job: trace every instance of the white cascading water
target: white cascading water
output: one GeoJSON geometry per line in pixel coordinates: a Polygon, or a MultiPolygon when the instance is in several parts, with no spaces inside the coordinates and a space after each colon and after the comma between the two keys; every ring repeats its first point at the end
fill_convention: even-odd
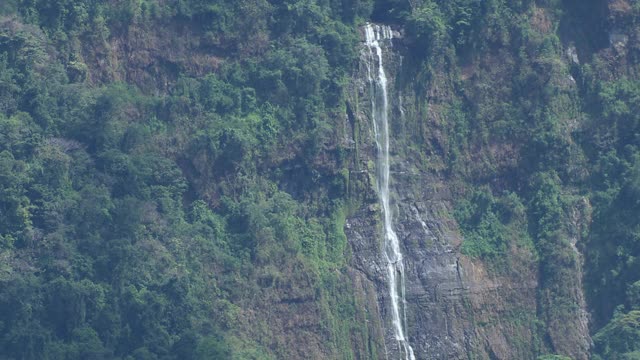
{"type": "Polygon", "coordinates": [[[378,154],[377,164],[378,170],[378,191],[383,213],[384,233],[384,255],[387,262],[387,269],[389,285],[389,293],[391,301],[392,322],[395,338],[399,345],[399,350],[404,356],[405,360],[415,360],[415,356],[405,331],[406,325],[406,310],[403,257],[401,251],[398,237],[393,228],[393,222],[389,196],[390,167],[389,160],[389,126],[388,122],[389,108],[387,85],[387,79],[384,69],[381,42],[390,44],[393,35],[390,27],[370,24],[365,25],[366,57],[372,112],[373,124],[378,154]],[[373,68],[377,68],[376,74],[373,68]]]}

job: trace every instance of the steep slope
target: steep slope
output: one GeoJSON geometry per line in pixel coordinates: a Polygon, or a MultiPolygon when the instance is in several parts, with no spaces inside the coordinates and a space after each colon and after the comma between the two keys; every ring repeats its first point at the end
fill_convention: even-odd
{"type": "MultiPolygon", "coordinates": [[[[636,7],[624,1],[576,3],[427,2],[410,4],[408,12],[377,13],[380,19],[399,23],[396,29],[406,35],[394,42],[395,61],[388,61],[394,101],[391,130],[392,173],[398,231],[407,268],[408,332],[418,358],[535,358],[552,352],[580,359],[591,357],[590,332],[594,334],[611,315],[614,304],[622,302],[611,324],[596,336],[595,356],[633,356],[636,323],[632,310],[636,309],[634,277],[630,276],[638,250],[629,242],[637,222],[628,217],[633,208],[637,124],[629,111],[634,107],[635,71],[634,39],[636,7]],[[621,231],[614,230],[603,222],[614,223],[621,231]],[[621,334],[623,340],[613,340],[613,333],[621,334]],[[620,215],[614,221],[610,210],[620,215]],[[582,262],[589,264],[584,275],[582,262]],[[631,203],[618,197],[628,196],[631,203]]],[[[375,262],[375,233],[360,230],[375,225],[365,220],[375,208],[355,214],[348,232],[358,266],[380,291],[386,281],[375,262]]],[[[372,158],[369,145],[371,121],[366,111],[367,96],[355,86],[350,102],[353,137],[359,151],[353,166],[357,173],[366,169],[372,158]]],[[[381,295],[382,308],[391,301],[381,295]]]]}
{"type": "MultiPolygon", "coordinates": [[[[383,52],[388,73],[391,104],[389,114],[391,133],[391,149],[393,209],[397,231],[401,241],[406,273],[406,293],[409,341],[419,359],[461,359],[473,356],[480,358],[531,358],[544,351],[544,343],[539,341],[537,291],[540,286],[535,255],[520,236],[526,236],[526,229],[512,235],[507,259],[498,270],[490,260],[467,256],[461,250],[463,239],[460,228],[454,216],[455,196],[445,174],[435,168],[446,160],[428,143],[414,137],[421,131],[412,127],[423,121],[431,123],[446,117],[432,110],[426,115],[420,112],[419,101],[414,91],[405,92],[413,83],[403,84],[402,64],[402,55],[409,57],[406,40],[394,30],[396,38],[388,43],[383,52]],[[426,147],[432,156],[422,154],[426,147]]],[[[347,221],[347,235],[354,250],[353,265],[365,274],[371,286],[377,289],[381,317],[385,320],[387,350],[391,355],[398,351],[393,330],[393,298],[386,290],[389,279],[385,271],[387,261],[383,254],[384,242],[382,219],[375,203],[370,203],[347,221]]],[[[376,157],[374,118],[371,111],[371,99],[367,84],[370,65],[363,62],[352,90],[353,95],[348,106],[357,158],[352,174],[355,185],[370,191],[375,188],[377,173],[374,165],[376,157]]],[[[576,335],[580,342],[588,339],[588,330],[585,323],[576,335]]],[[[586,357],[588,342],[576,352],[578,358],[586,357]]],[[[564,351],[572,351],[577,343],[569,343],[564,351]]]]}
{"type": "Polygon", "coordinates": [[[0,6],[0,359],[309,359],[377,359],[499,359],[574,358],[628,359],[637,356],[640,302],[638,228],[640,173],[638,56],[640,7],[633,1],[478,0],[422,1],[314,0],[171,1],[6,0],[0,6]],[[372,21],[387,30],[379,38],[380,59],[370,57],[374,45],[364,32],[372,21]],[[386,80],[386,106],[380,106],[380,68],[386,80]]]}
{"type": "Polygon", "coordinates": [[[2,2],[0,25],[1,128],[0,271],[0,357],[12,359],[110,358],[181,359],[228,358],[373,358],[383,350],[374,326],[379,320],[370,317],[360,304],[371,295],[350,281],[343,224],[347,205],[340,147],[331,139],[340,138],[334,115],[341,112],[341,89],[355,51],[355,27],[347,26],[356,14],[312,3],[295,5],[262,1],[226,2],[102,1],[2,2]]]}

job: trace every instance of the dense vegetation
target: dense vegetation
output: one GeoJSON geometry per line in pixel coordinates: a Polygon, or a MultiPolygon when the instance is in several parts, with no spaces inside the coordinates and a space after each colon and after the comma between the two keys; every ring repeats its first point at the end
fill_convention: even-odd
{"type": "Polygon", "coordinates": [[[0,348],[2,359],[183,359],[288,357],[286,353],[261,349],[260,338],[270,336],[269,327],[240,313],[252,296],[280,293],[285,302],[307,297],[318,298],[329,339],[339,347],[356,325],[347,314],[355,312],[353,300],[337,279],[345,262],[345,179],[340,170],[340,152],[331,147],[333,113],[340,111],[342,92],[356,53],[354,18],[361,9],[357,2],[218,1],[35,1],[2,2],[0,29],[0,348]],[[190,72],[178,61],[159,70],[171,79],[165,88],[128,70],[111,66],[105,76],[94,61],[124,56],[112,41],[134,31],[147,42],[161,41],[151,32],[176,24],[182,32],[198,38],[201,47],[223,59],[208,75],[190,72]],[[337,161],[322,163],[321,153],[337,161]]]}
{"type": "Polygon", "coordinates": [[[592,317],[591,327],[594,332],[594,358],[613,359],[637,359],[639,349],[637,311],[639,306],[637,292],[640,276],[638,227],[640,136],[637,36],[616,38],[614,34],[635,34],[640,16],[638,3],[595,1],[581,2],[565,1],[512,2],[486,1],[457,1],[442,3],[428,1],[408,17],[409,29],[415,32],[417,51],[424,51],[420,39],[430,39],[430,46],[415,66],[427,81],[436,82],[434,73],[448,62],[478,69],[469,82],[453,75],[453,93],[448,100],[450,125],[445,155],[445,170],[458,182],[459,196],[455,214],[465,236],[462,252],[492,263],[496,272],[509,272],[518,249],[534,248],[540,271],[539,318],[545,325],[540,337],[542,347],[554,351],[556,341],[576,329],[564,325],[580,301],[569,289],[580,280],[581,259],[576,246],[584,253],[585,286],[592,317]],[[567,47],[579,55],[581,63],[570,57],[567,47]],[[488,151],[489,147],[503,148],[506,153],[488,151]],[[485,55],[486,50],[495,53],[500,60],[485,55]],[[628,56],[621,55],[628,48],[628,56]]]}
{"type": "MultiPolygon", "coordinates": [[[[580,248],[585,262],[584,284],[593,320],[594,359],[634,359],[640,357],[640,89],[638,80],[640,5],[635,1],[621,12],[604,15],[605,1],[461,0],[425,1],[310,0],[176,1],[4,0],[0,6],[0,359],[252,359],[292,357],[290,343],[273,335],[269,319],[278,309],[260,308],[251,300],[259,296],[294,307],[304,299],[316,300],[321,330],[334,358],[350,358],[352,334],[368,337],[361,323],[365,316],[344,279],[349,253],[343,226],[354,205],[347,168],[351,149],[340,142],[346,87],[357,60],[357,26],[368,19],[402,25],[406,31],[407,63],[414,92],[425,98],[431,86],[449,89],[443,105],[447,116],[440,148],[440,164],[429,165],[452,181],[456,203],[454,214],[465,237],[462,253],[489,263],[497,273],[509,272],[518,248],[532,252],[539,265],[539,353],[553,352],[554,331],[578,304],[568,284],[580,280],[580,248]],[[605,29],[628,29],[628,55],[621,59],[610,49],[605,29]],[[575,64],[565,55],[567,47],[576,46],[581,62],[575,64]],[[151,51],[168,51],[160,64],[151,51]],[[477,69],[463,80],[462,68],[477,69]],[[507,149],[497,155],[488,149],[507,149]]],[[[367,343],[362,351],[373,359],[376,350],[367,343]]]]}
{"type": "Polygon", "coordinates": [[[639,350],[637,313],[640,272],[638,238],[640,131],[637,27],[640,22],[640,7],[637,2],[615,1],[457,1],[424,1],[413,3],[413,9],[390,12],[390,16],[406,26],[413,70],[417,79],[409,85],[424,96],[441,93],[430,102],[446,109],[447,122],[442,139],[426,128],[419,142],[430,137],[441,143],[443,164],[431,166],[442,171],[453,181],[457,199],[454,214],[465,237],[461,252],[489,263],[494,271],[502,274],[517,270],[522,254],[532,251],[539,268],[538,320],[544,324],[538,331],[539,350],[553,352],[577,330],[570,324],[581,300],[571,289],[581,282],[582,264],[584,260],[584,285],[592,317],[591,328],[594,334],[593,358],[614,359],[636,359],[639,350]]]}

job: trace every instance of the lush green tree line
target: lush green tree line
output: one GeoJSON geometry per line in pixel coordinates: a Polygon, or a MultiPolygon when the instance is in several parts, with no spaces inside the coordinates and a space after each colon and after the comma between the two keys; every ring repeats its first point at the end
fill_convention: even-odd
{"type": "MultiPolygon", "coordinates": [[[[568,319],[577,304],[571,294],[580,260],[574,245],[584,254],[584,284],[591,313],[594,338],[593,357],[607,359],[630,359],[638,357],[637,335],[640,323],[636,320],[638,276],[638,169],[640,131],[638,118],[637,40],[632,34],[625,46],[629,55],[623,60],[612,55],[608,39],[609,33],[636,34],[640,10],[636,2],[622,9],[604,1],[443,1],[431,0],[417,2],[411,11],[389,11],[390,15],[405,25],[417,81],[417,91],[427,91],[430,86],[447,86],[438,80],[439,72],[453,72],[449,80],[454,91],[447,99],[448,137],[443,150],[447,171],[460,190],[454,214],[464,234],[463,253],[484,259],[498,272],[509,272],[512,248],[533,249],[540,273],[539,318],[548,325],[555,319],[568,319]],[[450,70],[453,63],[462,68],[480,65],[469,81],[461,81],[461,74],[450,70]],[[485,149],[505,146],[515,158],[506,162],[485,149]],[[568,46],[577,46],[581,63],[576,65],[565,55],[568,46]]],[[[554,350],[543,330],[540,338],[544,348],[554,350]]]]}
{"type": "MultiPolygon", "coordinates": [[[[455,180],[456,216],[465,237],[462,253],[485,260],[496,271],[509,272],[509,252],[514,248],[528,249],[539,263],[541,323],[568,317],[575,303],[569,288],[580,260],[572,242],[576,237],[585,259],[585,286],[593,317],[594,355],[606,359],[637,359],[640,295],[638,207],[640,200],[640,88],[637,77],[638,44],[632,36],[627,62],[621,65],[601,53],[607,20],[633,32],[639,22],[640,8],[634,1],[622,19],[599,18],[606,1],[506,0],[403,1],[331,0],[156,1],[10,0],[0,2],[0,340],[1,359],[182,359],[287,357],[277,345],[267,348],[268,329],[250,339],[238,330],[244,300],[265,290],[291,287],[292,277],[305,274],[310,289],[290,289],[295,296],[313,298],[322,304],[325,332],[339,355],[349,358],[348,334],[360,328],[354,321],[357,306],[338,278],[348,256],[343,228],[349,207],[345,169],[349,150],[336,144],[347,82],[357,59],[357,25],[368,19],[400,24],[406,29],[407,65],[415,82],[414,91],[422,97],[442,73],[450,74],[443,147],[444,176],[455,180]],[[177,23],[197,38],[198,47],[224,59],[214,72],[198,77],[176,64],[169,64],[171,82],[163,89],[153,89],[123,75],[118,81],[100,82],[89,56],[109,58],[114,42],[141,28],[148,32],[177,23]],[[582,64],[571,64],[564,56],[568,37],[581,49],[582,64]],[[517,159],[505,163],[486,150],[495,145],[512,150],[517,159]],[[458,70],[492,57],[501,59],[485,62],[467,83],[458,70]],[[573,212],[592,218],[588,229],[573,229],[573,212]],[[299,269],[293,276],[281,269],[299,269]]],[[[539,354],[553,350],[541,325],[539,354]]],[[[130,75],[118,67],[108,71],[130,75]]]]}
{"type": "Polygon", "coordinates": [[[309,276],[319,302],[323,303],[329,333],[346,354],[337,331],[353,331],[352,316],[337,316],[353,312],[347,289],[340,288],[334,270],[344,267],[346,242],[342,228],[344,224],[345,180],[334,160],[319,171],[285,164],[311,164],[320,152],[333,156],[335,150],[326,148],[334,134],[331,114],[341,110],[345,81],[356,58],[354,19],[371,11],[371,4],[360,1],[80,1],[24,1],[2,1],[0,24],[0,355],[4,359],[179,359],[264,358],[283,350],[262,348],[258,341],[238,335],[238,313],[243,301],[264,288],[279,288],[292,281],[285,269],[293,266],[309,276]],[[227,57],[217,72],[198,78],[177,70],[168,92],[159,94],[122,82],[96,83],[83,57],[95,47],[122,36],[135,26],[151,28],[174,22],[187,22],[202,44],[227,57]]]}

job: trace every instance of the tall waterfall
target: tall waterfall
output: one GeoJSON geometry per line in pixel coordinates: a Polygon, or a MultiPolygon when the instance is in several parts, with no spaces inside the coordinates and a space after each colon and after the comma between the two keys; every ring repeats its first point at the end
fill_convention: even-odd
{"type": "Polygon", "coordinates": [[[392,32],[389,26],[374,25],[367,23],[365,29],[366,53],[365,53],[371,102],[371,110],[377,150],[377,181],[378,191],[383,213],[384,233],[384,255],[386,262],[392,313],[392,324],[395,338],[399,346],[399,350],[406,360],[415,360],[415,356],[406,333],[406,312],[404,266],[398,237],[393,228],[393,221],[389,195],[390,168],[389,159],[389,105],[387,83],[387,79],[384,69],[381,43],[391,45],[392,32]]]}

